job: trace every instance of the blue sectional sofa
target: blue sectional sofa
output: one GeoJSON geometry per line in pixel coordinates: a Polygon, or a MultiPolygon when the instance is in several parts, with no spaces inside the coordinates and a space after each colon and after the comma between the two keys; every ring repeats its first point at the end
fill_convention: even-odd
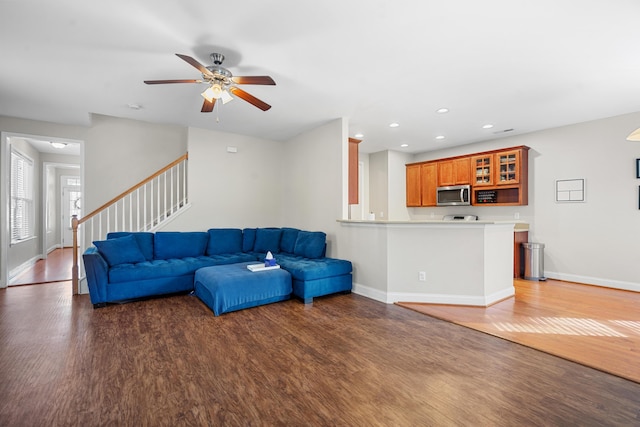
{"type": "Polygon", "coordinates": [[[309,303],[315,297],[340,292],[350,292],[352,287],[352,265],[350,261],[325,257],[327,235],[322,232],[313,232],[290,228],[217,228],[202,232],[124,232],[108,233],[107,240],[97,241],[83,253],[83,258],[91,301],[94,307],[100,307],[112,302],[120,302],[139,298],[190,291],[194,290],[194,275],[198,269],[209,266],[262,261],[268,251],[273,253],[279,265],[291,274],[294,295],[309,303]]]}

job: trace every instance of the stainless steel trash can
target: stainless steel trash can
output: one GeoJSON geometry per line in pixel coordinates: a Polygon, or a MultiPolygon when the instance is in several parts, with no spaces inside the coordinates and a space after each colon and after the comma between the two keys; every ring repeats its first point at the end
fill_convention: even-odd
{"type": "Polygon", "coordinates": [[[522,244],[524,251],[524,280],[536,280],[543,281],[547,279],[544,276],[544,244],[538,243],[527,242],[522,244]]]}

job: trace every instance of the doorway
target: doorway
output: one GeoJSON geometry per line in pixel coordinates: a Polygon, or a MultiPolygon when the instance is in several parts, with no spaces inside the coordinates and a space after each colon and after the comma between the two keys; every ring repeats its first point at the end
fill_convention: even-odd
{"type": "Polygon", "coordinates": [[[2,163],[0,174],[3,184],[0,189],[0,204],[3,210],[0,219],[0,288],[16,284],[26,284],[30,281],[24,277],[33,277],[33,283],[38,283],[61,280],[70,277],[72,250],[64,247],[72,245],[72,239],[66,229],[70,229],[70,218],[72,214],[80,214],[82,188],[81,184],[82,168],[82,141],[43,136],[1,132],[0,137],[0,159],[2,163]],[[31,232],[17,240],[13,231],[14,222],[14,210],[10,207],[14,201],[12,181],[11,154],[17,150],[32,164],[32,175],[28,181],[33,184],[32,206],[28,228],[31,232]],[[63,226],[64,218],[69,218],[69,227],[63,226]]]}
{"type": "Polygon", "coordinates": [[[73,232],[71,222],[73,215],[81,216],[81,208],[82,194],[80,182],[80,178],[71,176],[61,176],[62,199],[61,204],[62,208],[61,215],[61,238],[62,236],[61,245],[64,248],[73,247],[73,232]]]}

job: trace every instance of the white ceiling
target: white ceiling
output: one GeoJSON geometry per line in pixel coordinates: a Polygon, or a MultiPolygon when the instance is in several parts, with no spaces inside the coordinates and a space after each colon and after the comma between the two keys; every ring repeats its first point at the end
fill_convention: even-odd
{"type": "Polygon", "coordinates": [[[0,115],[71,124],[88,124],[90,113],[213,129],[282,141],[338,117],[348,117],[350,136],[363,132],[362,152],[373,152],[385,149],[420,152],[633,112],[640,111],[640,2],[636,0],[540,0],[534,1],[478,0],[328,0],[312,2],[296,0],[177,1],[119,0],[98,3],[78,0],[36,1],[0,1],[0,115]],[[209,53],[220,52],[228,57],[223,65],[236,75],[271,75],[278,86],[241,86],[273,107],[266,113],[237,98],[213,113],[200,113],[202,84],[144,85],[143,79],[199,79],[201,73],[173,54],[186,54],[210,66],[209,53]],[[450,108],[450,113],[436,114],[440,107],[450,108]],[[128,107],[129,103],[143,106],[139,111],[128,107]],[[388,128],[390,122],[399,122],[400,128],[388,128]]]}

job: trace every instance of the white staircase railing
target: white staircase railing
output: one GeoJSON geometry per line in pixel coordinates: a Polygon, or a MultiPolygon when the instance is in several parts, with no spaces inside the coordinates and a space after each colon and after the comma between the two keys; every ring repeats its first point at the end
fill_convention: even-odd
{"type": "Polygon", "coordinates": [[[188,205],[187,177],[187,169],[188,153],[173,162],[111,200],[89,214],[80,218],[74,215],[72,219],[73,241],[73,256],[72,277],[74,294],[79,293],[79,253],[83,252],[96,240],[105,240],[107,233],[121,231],[153,231],[188,205]]]}

